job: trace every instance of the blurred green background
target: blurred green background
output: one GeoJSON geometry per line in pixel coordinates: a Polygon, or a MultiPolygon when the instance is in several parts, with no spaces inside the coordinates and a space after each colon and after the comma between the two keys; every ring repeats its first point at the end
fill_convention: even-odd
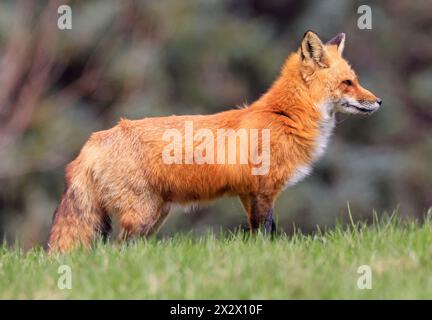
{"type": "MultiPolygon", "coordinates": [[[[213,113],[251,102],[262,94],[276,77],[286,56],[297,48],[304,32],[312,28],[326,41],[341,31],[347,34],[345,56],[352,64],[364,86],[383,99],[383,108],[371,117],[340,117],[330,147],[311,177],[284,192],[276,206],[278,225],[290,233],[294,225],[306,232],[334,224],[337,219],[347,222],[347,201],[355,219],[371,219],[373,210],[379,213],[399,208],[400,214],[421,219],[432,204],[432,134],[432,1],[325,1],[255,0],[71,1],[73,25],[72,30],[59,31],[57,7],[66,1],[0,1],[0,235],[11,242],[19,240],[25,248],[45,242],[53,214],[63,190],[64,166],[75,157],[91,132],[111,127],[122,117],[134,119],[157,115],[213,113]],[[359,30],[357,7],[366,3],[372,7],[372,30],[359,30]]],[[[246,221],[237,199],[226,199],[186,213],[179,209],[173,211],[161,234],[170,235],[178,231],[202,232],[208,227],[233,229],[246,221]]]]}

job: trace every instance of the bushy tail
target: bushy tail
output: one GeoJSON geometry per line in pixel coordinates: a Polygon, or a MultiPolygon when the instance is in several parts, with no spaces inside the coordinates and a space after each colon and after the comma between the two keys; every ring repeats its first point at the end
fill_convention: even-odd
{"type": "Polygon", "coordinates": [[[109,232],[110,226],[109,218],[97,203],[93,188],[90,181],[84,177],[77,183],[70,182],[66,181],[66,186],[61,201],[54,214],[53,221],[48,242],[48,252],[63,252],[68,251],[79,245],[90,246],[93,238],[99,232],[105,233],[109,232]]]}

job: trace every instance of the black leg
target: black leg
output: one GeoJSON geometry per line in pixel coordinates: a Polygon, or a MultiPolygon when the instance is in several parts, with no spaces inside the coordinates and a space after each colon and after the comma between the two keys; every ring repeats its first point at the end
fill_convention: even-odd
{"type": "Polygon", "coordinates": [[[273,208],[269,209],[265,218],[264,226],[264,230],[265,234],[274,234],[274,233],[276,229],[275,223],[273,219],[273,208]]]}
{"type": "Polygon", "coordinates": [[[108,214],[104,214],[104,216],[103,216],[100,228],[100,232],[103,240],[105,242],[107,241],[112,230],[112,224],[110,216],[108,214]]]}

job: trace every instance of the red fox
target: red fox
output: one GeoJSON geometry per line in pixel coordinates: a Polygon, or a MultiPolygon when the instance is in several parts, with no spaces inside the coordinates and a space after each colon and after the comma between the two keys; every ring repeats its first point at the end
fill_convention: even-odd
{"type": "Polygon", "coordinates": [[[273,208],[276,198],[283,189],[296,183],[309,174],[315,162],[322,156],[335,125],[335,114],[339,112],[353,114],[371,114],[380,107],[382,100],[360,85],[355,73],[342,55],[345,43],[345,34],[341,33],[324,44],[315,32],[307,31],[304,36],[299,49],[288,57],[283,66],[280,75],[266,93],[253,103],[246,107],[208,115],[156,117],[133,121],[123,119],[114,127],[108,130],[93,133],[82,149],[78,157],[66,167],[65,189],[58,207],[55,212],[48,242],[49,251],[60,252],[68,251],[78,245],[90,246],[95,235],[110,233],[111,219],[114,215],[120,220],[121,238],[126,239],[151,235],[159,229],[169,213],[171,204],[185,204],[210,201],[222,196],[238,196],[245,210],[251,232],[263,227],[266,232],[271,232],[273,227],[273,208]],[[240,146],[240,129],[250,133],[250,139],[259,142],[254,145],[240,146]],[[254,173],[261,153],[261,165],[266,161],[267,167],[254,173]],[[221,135],[216,131],[224,129],[224,136],[235,140],[220,140],[221,135]],[[210,148],[216,139],[219,143],[216,153],[210,148]],[[177,139],[175,133],[185,135],[177,139]],[[198,130],[194,137],[192,130],[198,130]]]}

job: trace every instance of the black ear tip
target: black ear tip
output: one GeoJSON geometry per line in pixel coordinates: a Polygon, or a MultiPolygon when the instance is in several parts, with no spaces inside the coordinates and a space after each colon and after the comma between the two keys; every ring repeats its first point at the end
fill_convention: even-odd
{"type": "Polygon", "coordinates": [[[326,44],[331,45],[338,45],[342,42],[346,35],[344,34],[346,33],[340,33],[338,34],[326,43],[326,44]]]}

